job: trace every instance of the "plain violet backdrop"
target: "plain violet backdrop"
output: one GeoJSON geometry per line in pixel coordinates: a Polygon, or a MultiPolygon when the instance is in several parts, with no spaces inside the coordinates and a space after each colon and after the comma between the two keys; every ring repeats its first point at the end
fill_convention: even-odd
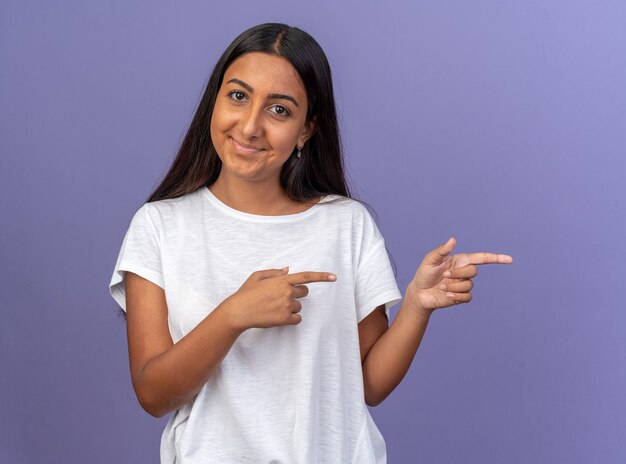
{"type": "Polygon", "coordinates": [[[216,59],[237,34],[255,24],[271,21],[287,22],[311,33],[326,50],[333,72],[349,177],[357,195],[373,206],[396,265],[403,294],[424,254],[454,235],[460,252],[493,251],[514,255],[514,265],[481,267],[471,304],[436,311],[408,375],[387,400],[371,411],[388,444],[389,463],[626,463],[626,316],[624,312],[626,125],[626,3],[618,0],[313,2],[243,0],[239,2],[1,1],[0,6],[0,203],[2,209],[0,363],[0,461],[4,463],[157,463],[160,437],[166,418],[156,420],[140,409],[130,382],[125,328],[107,286],[129,221],[165,173],[183,137],[216,59]]]}

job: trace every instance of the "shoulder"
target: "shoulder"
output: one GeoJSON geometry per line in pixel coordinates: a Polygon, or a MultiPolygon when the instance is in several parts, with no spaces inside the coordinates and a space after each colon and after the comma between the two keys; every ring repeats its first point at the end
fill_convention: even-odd
{"type": "Polygon", "coordinates": [[[360,223],[364,223],[373,219],[369,209],[365,204],[358,200],[353,198],[333,194],[325,196],[322,200],[326,207],[327,207],[337,214],[348,215],[354,220],[360,223]]]}
{"type": "Polygon", "coordinates": [[[356,230],[360,230],[367,234],[371,233],[376,234],[378,233],[377,219],[375,210],[365,202],[354,198],[340,197],[340,198],[344,199],[342,206],[341,206],[343,214],[348,217],[356,230]]]}
{"type": "Polygon", "coordinates": [[[141,206],[140,211],[144,209],[144,213],[152,221],[156,224],[180,219],[183,217],[198,211],[202,198],[202,188],[176,198],[153,201],[145,203],[141,206]]]}
{"type": "Polygon", "coordinates": [[[356,199],[335,195],[331,195],[329,200],[324,199],[326,204],[321,208],[328,208],[325,217],[326,221],[335,224],[344,231],[349,231],[352,243],[356,246],[367,246],[368,243],[380,241],[382,236],[378,226],[374,210],[367,204],[356,199]]]}

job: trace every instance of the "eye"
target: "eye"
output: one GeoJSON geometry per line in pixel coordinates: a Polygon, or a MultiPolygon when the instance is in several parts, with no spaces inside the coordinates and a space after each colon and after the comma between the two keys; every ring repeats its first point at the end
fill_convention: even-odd
{"type": "Polygon", "coordinates": [[[281,105],[275,105],[271,107],[271,109],[277,116],[284,117],[288,117],[290,114],[289,110],[285,107],[281,105]]]}
{"type": "Polygon", "coordinates": [[[243,92],[236,90],[229,92],[228,95],[230,98],[238,102],[241,102],[245,100],[246,96],[243,92]]]}

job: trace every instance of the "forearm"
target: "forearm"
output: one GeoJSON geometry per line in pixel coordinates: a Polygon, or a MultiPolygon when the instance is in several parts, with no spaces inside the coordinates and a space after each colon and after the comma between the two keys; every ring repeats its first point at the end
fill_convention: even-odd
{"type": "Polygon", "coordinates": [[[363,364],[363,373],[366,404],[375,406],[381,403],[397,386],[405,376],[413,360],[425,332],[432,310],[422,310],[418,305],[414,297],[407,291],[399,312],[391,325],[372,347],[368,353],[363,364]]]}
{"type": "Polygon", "coordinates": [[[223,360],[242,331],[234,328],[229,318],[226,301],[216,308],[191,331],[169,349],[149,361],[141,372],[136,390],[143,408],[153,416],[160,417],[181,407],[193,399],[223,360]]]}

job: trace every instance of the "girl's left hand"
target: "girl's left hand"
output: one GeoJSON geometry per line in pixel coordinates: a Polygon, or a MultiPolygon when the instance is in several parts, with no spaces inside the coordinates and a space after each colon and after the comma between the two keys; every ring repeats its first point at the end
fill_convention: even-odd
{"type": "Polygon", "coordinates": [[[456,244],[456,240],[453,236],[444,244],[427,254],[418,269],[414,278],[408,286],[407,291],[414,299],[420,309],[432,312],[436,309],[450,306],[461,303],[466,303],[472,300],[471,290],[473,286],[471,279],[477,275],[476,265],[485,264],[510,264],[513,260],[510,255],[487,253],[465,253],[450,255],[456,244]]]}

